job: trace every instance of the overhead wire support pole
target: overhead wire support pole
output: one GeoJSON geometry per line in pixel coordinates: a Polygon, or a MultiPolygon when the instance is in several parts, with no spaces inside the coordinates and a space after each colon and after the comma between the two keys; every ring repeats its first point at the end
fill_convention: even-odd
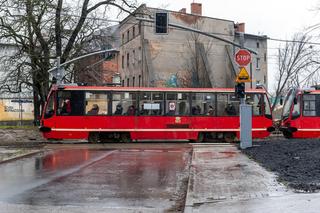
{"type": "Polygon", "coordinates": [[[85,55],[80,56],[71,60],[65,62],[61,64],[60,61],[60,57],[57,57],[57,66],[52,68],[48,70],[48,73],[50,73],[57,70],[57,75],[56,73],[57,80],[57,84],[61,84],[64,76],[64,71],[63,67],[69,64],[84,58],[95,55],[110,52],[114,52],[118,50],[114,49],[109,49],[107,50],[103,50],[95,52],[90,53],[85,55]]]}
{"type": "MultiPolygon", "coordinates": [[[[226,39],[220,37],[206,32],[204,32],[200,30],[192,28],[177,24],[172,23],[168,23],[169,26],[190,31],[216,39],[232,45],[237,47],[245,49],[256,55],[257,55],[257,52],[249,48],[243,47],[241,45],[226,39]]],[[[152,19],[137,17],[135,18],[140,21],[150,22],[154,23],[154,20],[152,19]]]]}

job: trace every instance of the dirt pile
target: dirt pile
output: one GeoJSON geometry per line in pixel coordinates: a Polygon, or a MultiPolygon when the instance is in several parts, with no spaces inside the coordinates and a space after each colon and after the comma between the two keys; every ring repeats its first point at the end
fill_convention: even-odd
{"type": "Polygon", "coordinates": [[[312,192],[316,192],[320,191],[320,139],[306,140],[296,139],[294,140],[279,140],[260,142],[254,143],[254,147],[249,149],[243,150],[243,152],[269,170],[276,173],[279,181],[298,191],[312,192]]]}

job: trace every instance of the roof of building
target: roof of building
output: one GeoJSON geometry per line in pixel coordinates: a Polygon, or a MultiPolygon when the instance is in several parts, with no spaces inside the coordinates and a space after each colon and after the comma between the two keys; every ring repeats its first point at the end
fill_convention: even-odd
{"type": "MultiPolygon", "coordinates": [[[[257,35],[244,33],[244,37],[247,38],[255,39],[264,40],[268,39],[267,35],[257,35]]],[[[239,32],[235,32],[235,36],[238,37],[240,36],[240,33],[239,32]]]]}
{"type": "Polygon", "coordinates": [[[147,7],[146,4],[141,4],[133,13],[129,15],[120,22],[120,26],[124,24],[128,19],[132,17],[132,14],[138,13],[136,12],[140,10],[143,8],[154,10],[162,11],[172,13],[184,14],[185,15],[196,16],[204,18],[208,18],[208,19],[224,21],[230,22],[234,23],[235,22],[230,20],[224,19],[216,18],[205,16],[195,14],[180,12],[181,11],[176,11],[164,9],[159,8],[147,7]]]}

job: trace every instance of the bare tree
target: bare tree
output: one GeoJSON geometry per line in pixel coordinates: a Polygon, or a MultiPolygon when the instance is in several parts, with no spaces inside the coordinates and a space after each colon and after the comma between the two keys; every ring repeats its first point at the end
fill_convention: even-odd
{"type": "Polygon", "coordinates": [[[27,87],[33,92],[35,111],[34,109],[35,120],[40,114],[40,105],[43,105],[49,90],[50,83],[48,70],[54,65],[55,58],[60,57],[62,63],[76,56],[92,50],[88,49],[94,37],[94,32],[108,24],[106,19],[111,8],[118,8],[120,12],[125,12],[129,13],[135,8],[136,0],[103,0],[99,1],[89,0],[78,0],[78,2],[67,0],[0,0],[0,40],[6,39],[17,47],[16,53],[7,57],[3,57],[1,62],[4,66],[6,72],[2,72],[0,83],[0,91],[4,92],[17,93],[21,92],[23,88],[27,87]]]}
{"type": "Polygon", "coordinates": [[[317,53],[314,47],[309,44],[311,37],[305,34],[299,33],[295,34],[292,40],[285,43],[284,47],[279,47],[277,56],[278,62],[278,69],[276,74],[275,99],[271,106],[273,111],[276,105],[276,104],[280,97],[286,94],[290,88],[303,86],[308,85],[313,83],[318,74],[319,68],[317,60],[317,53]]]}

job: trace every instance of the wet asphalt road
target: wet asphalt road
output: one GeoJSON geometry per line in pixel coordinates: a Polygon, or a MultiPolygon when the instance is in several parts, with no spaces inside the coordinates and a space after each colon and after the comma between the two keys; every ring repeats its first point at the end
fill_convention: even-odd
{"type": "Polygon", "coordinates": [[[61,146],[57,145],[51,150],[38,155],[11,162],[0,164],[0,202],[1,212],[15,212],[11,209],[23,211],[27,209],[40,212],[51,207],[59,207],[60,212],[63,212],[65,207],[85,207],[102,208],[104,213],[107,209],[110,212],[122,210],[126,212],[129,210],[138,211],[154,210],[159,211],[179,211],[184,204],[184,200],[187,187],[191,149],[183,145],[173,145],[161,149],[159,145],[153,146],[142,144],[130,148],[108,149],[101,147],[80,146],[75,145],[61,146]]]}

